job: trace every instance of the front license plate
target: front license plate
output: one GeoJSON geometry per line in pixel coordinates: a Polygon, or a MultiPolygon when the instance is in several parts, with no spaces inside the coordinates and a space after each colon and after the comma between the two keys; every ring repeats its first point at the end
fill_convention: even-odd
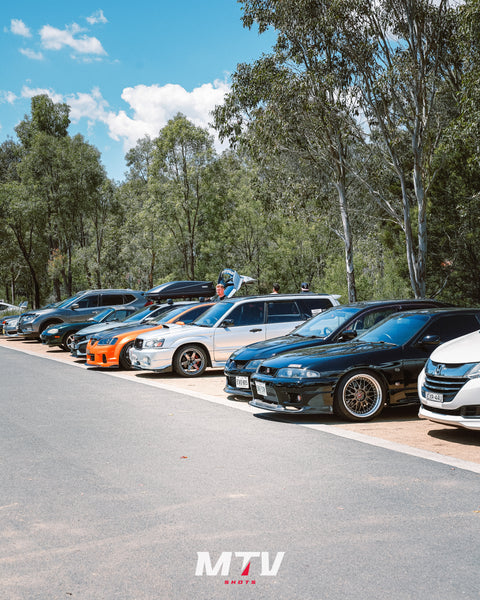
{"type": "Polygon", "coordinates": [[[256,388],[259,395],[263,396],[267,396],[266,385],[265,383],[258,381],[256,383],[256,388]]]}
{"type": "Polygon", "coordinates": [[[426,392],[425,396],[427,400],[438,402],[443,402],[443,394],[436,393],[430,392],[426,392]]]}
{"type": "Polygon", "coordinates": [[[235,378],[236,386],[237,388],[242,389],[248,389],[249,387],[249,382],[248,377],[244,376],[238,376],[235,378]]]}

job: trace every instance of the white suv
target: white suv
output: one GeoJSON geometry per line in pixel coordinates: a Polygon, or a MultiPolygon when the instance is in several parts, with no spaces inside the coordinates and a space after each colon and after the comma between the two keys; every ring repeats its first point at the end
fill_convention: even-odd
{"type": "Polygon", "coordinates": [[[438,347],[431,355],[418,379],[418,391],[421,404],[418,416],[443,424],[462,427],[473,430],[480,430],[480,331],[476,331],[445,343],[438,347]]]}
{"type": "Polygon", "coordinates": [[[252,296],[226,299],[218,302],[197,319],[190,325],[169,325],[160,330],[143,333],[136,338],[134,346],[130,351],[132,366],[136,368],[155,371],[163,371],[173,369],[179,375],[187,377],[201,376],[207,367],[223,367],[231,353],[238,348],[252,343],[286,334],[302,322],[314,315],[338,303],[339,296],[325,294],[301,293],[299,294],[273,294],[266,296],[252,296]]]}

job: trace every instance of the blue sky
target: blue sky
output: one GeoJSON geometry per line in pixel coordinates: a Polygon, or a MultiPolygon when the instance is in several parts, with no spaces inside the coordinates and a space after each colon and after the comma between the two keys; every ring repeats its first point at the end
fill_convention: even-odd
{"type": "Polygon", "coordinates": [[[251,61],[270,49],[273,39],[271,34],[259,36],[257,31],[244,29],[241,22],[241,7],[236,0],[160,0],[79,2],[20,0],[16,3],[1,2],[0,11],[0,142],[15,135],[14,127],[30,110],[30,98],[37,93],[47,93],[56,102],[66,102],[71,106],[69,134],[82,133],[89,142],[97,147],[110,178],[123,181],[125,170],[124,154],[144,134],[155,137],[168,120],[180,111],[198,125],[206,127],[211,119],[209,113],[216,104],[220,104],[229,84],[229,77],[238,63],[251,61]]]}

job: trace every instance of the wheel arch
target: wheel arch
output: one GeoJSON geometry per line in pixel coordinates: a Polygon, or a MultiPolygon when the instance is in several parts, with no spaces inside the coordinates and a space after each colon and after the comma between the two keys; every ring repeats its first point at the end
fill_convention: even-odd
{"type": "Polygon", "coordinates": [[[355,365],[348,369],[343,372],[338,378],[332,392],[332,396],[334,399],[338,392],[341,382],[343,382],[345,378],[353,375],[356,373],[365,373],[374,375],[379,378],[384,388],[385,394],[386,404],[389,405],[390,395],[390,388],[387,380],[382,370],[377,367],[369,365],[363,366],[355,365]]]}
{"type": "Polygon", "coordinates": [[[184,339],[175,350],[172,357],[172,365],[179,352],[184,348],[190,346],[199,346],[205,351],[207,359],[207,365],[211,368],[212,364],[209,348],[203,342],[199,341],[195,341],[185,342],[184,339]]]}

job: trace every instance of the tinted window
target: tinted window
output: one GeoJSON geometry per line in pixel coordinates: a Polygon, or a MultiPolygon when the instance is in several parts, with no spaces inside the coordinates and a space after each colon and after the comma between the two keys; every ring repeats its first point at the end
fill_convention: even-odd
{"type": "Polygon", "coordinates": [[[127,304],[132,302],[135,301],[136,297],[131,294],[124,294],[123,297],[123,302],[120,303],[123,304],[127,304]]]}
{"type": "Polygon", "coordinates": [[[79,308],[90,308],[98,306],[98,301],[99,297],[98,294],[91,294],[80,299],[75,302],[74,303],[78,304],[79,308]]]}
{"type": "Polygon", "coordinates": [[[333,303],[327,298],[304,297],[295,301],[299,304],[301,312],[305,316],[302,318],[308,319],[331,307],[333,303]]]}
{"type": "Polygon", "coordinates": [[[268,314],[267,319],[267,323],[278,323],[296,321],[302,320],[302,316],[296,302],[292,300],[284,300],[280,301],[270,301],[267,305],[268,314]]]}
{"type": "Polygon", "coordinates": [[[264,302],[245,302],[236,307],[228,316],[228,319],[233,321],[233,326],[244,326],[260,324],[264,323],[264,302]]]}
{"type": "Polygon", "coordinates": [[[360,310],[355,307],[350,307],[336,306],[325,311],[298,326],[294,331],[295,334],[307,337],[313,336],[320,337],[325,337],[340,327],[357,312],[360,310]]]}
{"type": "Polygon", "coordinates": [[[395,315],[380,323],[356,338],[357,342],[375,342],[392,343],[398,345],[402,345],[416,335],[420,330],[430,319],[429,315],[425,314],[400,314],[395,315]]]}
{"type": "Polygon", "coordinates": [[[359,334],[369,329],[394,312],[396,310],[392,307],[390,308],[385,308],[372,311],[362,315],[349,326],[349,329],[354,329],[359,334]]]}
{"type": "Polygon", "coordinates": [[[124,303],[123,298],[124,298],[123,294],[102,294],[101,299],[101,306],[117,305],[121,304],[120,305],[124,303]]]}
{"type": "Polygon", "coordinates": [[[422,337],[428,335],[438,335],[443,343],[444,342],[469,333],[479,328],[479,322],[475,315],[453,315],[449,316],[442,316],[429,325],[423,333],[422,331],[422,337]]]}

